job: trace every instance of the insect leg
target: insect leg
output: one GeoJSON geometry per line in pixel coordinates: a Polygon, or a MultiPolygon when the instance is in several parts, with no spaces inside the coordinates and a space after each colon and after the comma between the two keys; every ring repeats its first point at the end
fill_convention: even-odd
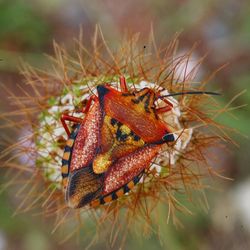
{"type": "Polygon", "coordinates": [[[67,114],[62,114],[61,118],[60,119],[63,126],[68,136],[70,136],[70,131],[65,121],[69,121],[77,123],[82,123],[83,121],[83,119],[77,117],[71,116],[67,114]]]}
{"type": "Polygon", "coordinates": [[[171,110],[173,108],[173,104],[169,101],[165,99],[163,99],[161,100],[167,104],[167,106],[156,109],[156,111],[158,114],[161,113],[167,112],[171,110]]]}
{"type": "MultiPolygon", "coordinates": [[[[71,116],[67,114],[62,114],[61,119],[62,124],[68,136],[70,135],[70,131],[65,121],[69,121],[77,123],[82,123],[83,121],[83,119],[77,117],[71,116]]],[[[91,106],[92,101],[94,101],[98,100],[96,96],[94,95],[92,95],[87,102],[86,106],[85,107],[81,112],[83,113],[87,113],[89,110],[91,106]]]]}
{"type": "Polygon", "coordinates": [[[129,92],[127,87],[126,80],[124,76],[120,76],[120,87],[122,92],[127,93],[129,92]]]}
{"type": "Polygon", "coordinates": [[[87,113],[89,110],[91,106],[92,101],[98,101],[98,97],[94,95],[90,96],[90,97],[87,102],[85,108],[83,108],[82,113],[87,113]]]}

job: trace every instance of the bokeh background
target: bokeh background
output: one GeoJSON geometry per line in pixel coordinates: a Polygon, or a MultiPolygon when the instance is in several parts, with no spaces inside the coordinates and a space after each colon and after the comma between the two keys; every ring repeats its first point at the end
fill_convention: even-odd
{"type": "MultiPolygon", "coordinates": [[[[22,79],[19,73],[19,63],[21,59],[37,67],[46,67],[47,58],[42,55],[53,53],[53,39],[69,48],[73,47],[73,38],[78,36],[81,25],[87,42],[92,35],[96,24],[100,24],[107,40],[111,45],[117,43],[123,36],[125,32],[140,32],[142,37],[148,37],[151,24],[154,28],[156,40],[160,42],[170,40],[176,32],[181,32],[179,48],[184,51],[190,49],[194,43],[199,42],[194,54],[194,60],[209,52],[207,57],[201,68],[201,76],[212,72],[227,62],[228,66],[216,74],[211,81],[213,88],[221,90],[223,94],[220,98],[223,106],[244,89],[248,90],[233,102],[234,106],[248,104],[250,99],[250,1],[242,0],[146,0],[115,0],[90,1],[70,0],[0,0],[0,83],[6,86],[14,92],[18,92],[18,85],[22,85],[22,79]]],[[[249,135],[250,115],[250,108],[247,106],[233,112],[233,116],[225,115],[220,118],[221,122],[237,129],[243,136],[236,134],[232,136],[240,146],[232,146],[227,154],[219,153],[224,169],[224,175],[233,178],[233,182],[220,179],[211,179],[212,186],[217,189],[206,192],[210,208],[206,213],[200,209],[192,208],[194,215],[190,216],[180,215],[184,227],[177,229],[171,224],[163,226],[165,240],[162,246],[154,235],[147,239],[139,240],[135,237],[130,237],[125,249],[250,249],[250,142],[245,136],[249,135]]],[[[84,249],[83,245],[76,246],[73,240],[59,246],[56,236],[52,235],[41,219],[27,214],[11,217],[15,209],[13,198],[6,190],[0,196],[0,250],[11,249],[39,250],[62,249],[84,249]]],[[[0,112],[4,112],[11,109],[11,104],[0,88],[0,97],[1,101],[0,112]]],[[[97,245],[92,249],[104,249],[104,247],[97,245]]],[[[8,130],[5,134],[1,134],[1,138],[8,137],[8,130]]],[[[0,181],[3,181],[3,171],[1,171],[0,181]]]]}

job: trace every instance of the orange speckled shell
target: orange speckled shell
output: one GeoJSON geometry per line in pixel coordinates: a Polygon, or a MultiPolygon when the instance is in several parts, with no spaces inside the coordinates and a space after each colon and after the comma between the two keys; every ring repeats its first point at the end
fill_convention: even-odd
{"type": "Polygon", "coordinates": [[[102,115],[100,110],[99,103],[98,101],[95,101],[93,105],[89,111],[86,115],[84,120],[80,127],[79,131],[75,140],[70,165],[70,170],[71,172],[75,170],[89,165],[92,161],[96,153],[96,151],[99,141],[99,137],[101,122],[102,115]]]}
{"type": "Polygon", "coordinates": [[[152,160],[159,152],[161,148],[161,145],[150,145],[143,147],[128,155],[119,159],[110,167],[105,176],[103,190],[103,196],[114,191],[127,183],[142,172],[145,169],[149,167],[152,160]]]}
{"type": "Polygon", "coordinates": [[[122,123],[126,125],[132,130],[146,142],[148,143],[152,143],[160,141],[164,135],[170,131],[166,125],[159,119],[152,108],[154,104],[154,99],[155,93],[150,89],[142,89],[146,93],[144,100],[140,101],[136,104],[136,100],[140,100],[141,95],[140,92],[133,94],[124,94],[108,86],[104,85],[98,87],[98,94],[100,102],[101,107],[106,114],[116,119],[122,123]],[[147,107],[147,110],[144,109],[147,107]]]}

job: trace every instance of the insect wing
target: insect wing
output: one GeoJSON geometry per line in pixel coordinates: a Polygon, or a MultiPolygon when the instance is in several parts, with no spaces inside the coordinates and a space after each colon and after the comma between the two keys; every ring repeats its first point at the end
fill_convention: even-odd
{"type": "Polygon", "coordinates": [[[77,124],[75,129],[71,133],[69,138],[66,143],[62,163],[62,170],[63,184],[65,191],[65,198],[69,207],[78,208],[87,204],[101,194],[103,183],[102,176],[93,173],[92,162],[96,153],[98,145],[102,114],[101,113],[98,101],[95,101],[92,107],[86,115],[82,124],[77,124]]]}
{"type": "Polygon", "coordinates": [[[96,100],[88,113],[87,113],[83,123],[80,126],[80,128],[74,142],[73,150],[70,165],[70,171],[74,171],[83,167],[87,166],[92,162],[96,152],[98,146],[100,134],[100,128],[101,124],[102,116],[98,100],[97,102],[96,100]]]}
{"type": "Polygon", "coordinates": [[[65,195],[66,201],[69,207],[75,208],[79,208],[84,206],[91,202],[93,200],[100,196],[102,192],[103,181],[103,177],[104,176],[93,173],[92,165],[90,163],[90,165],[78,170],[77,170],[70,174],[69,183],[67,187],[65,195]]]}
{"type": "Polygon", "coordinates": [[[108,194],[118,189],[131,181],[135,177],[139,175],[143,170],[149,167],[151,162],[161,149],[161,145],[148,145],[143,147],[128,155],[119,159],[110,167],[105,175],[102,195],[108,194]]]}

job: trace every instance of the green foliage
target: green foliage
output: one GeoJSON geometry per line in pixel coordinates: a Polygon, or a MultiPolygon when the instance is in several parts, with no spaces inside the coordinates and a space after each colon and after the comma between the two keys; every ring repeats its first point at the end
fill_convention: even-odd
{"type": "Polygon", "coordinates": [[[49,25],[45,18],[39,15],[38,9],[34,10],[31,4],[28,4],[20,0],[16,0],[13,5],[13,1],[0,1],[0,44],[11,43],[18,46],[32,48],[38,48],[42,47],[47,40],[48,35],[50,30],[49,25]]]}

